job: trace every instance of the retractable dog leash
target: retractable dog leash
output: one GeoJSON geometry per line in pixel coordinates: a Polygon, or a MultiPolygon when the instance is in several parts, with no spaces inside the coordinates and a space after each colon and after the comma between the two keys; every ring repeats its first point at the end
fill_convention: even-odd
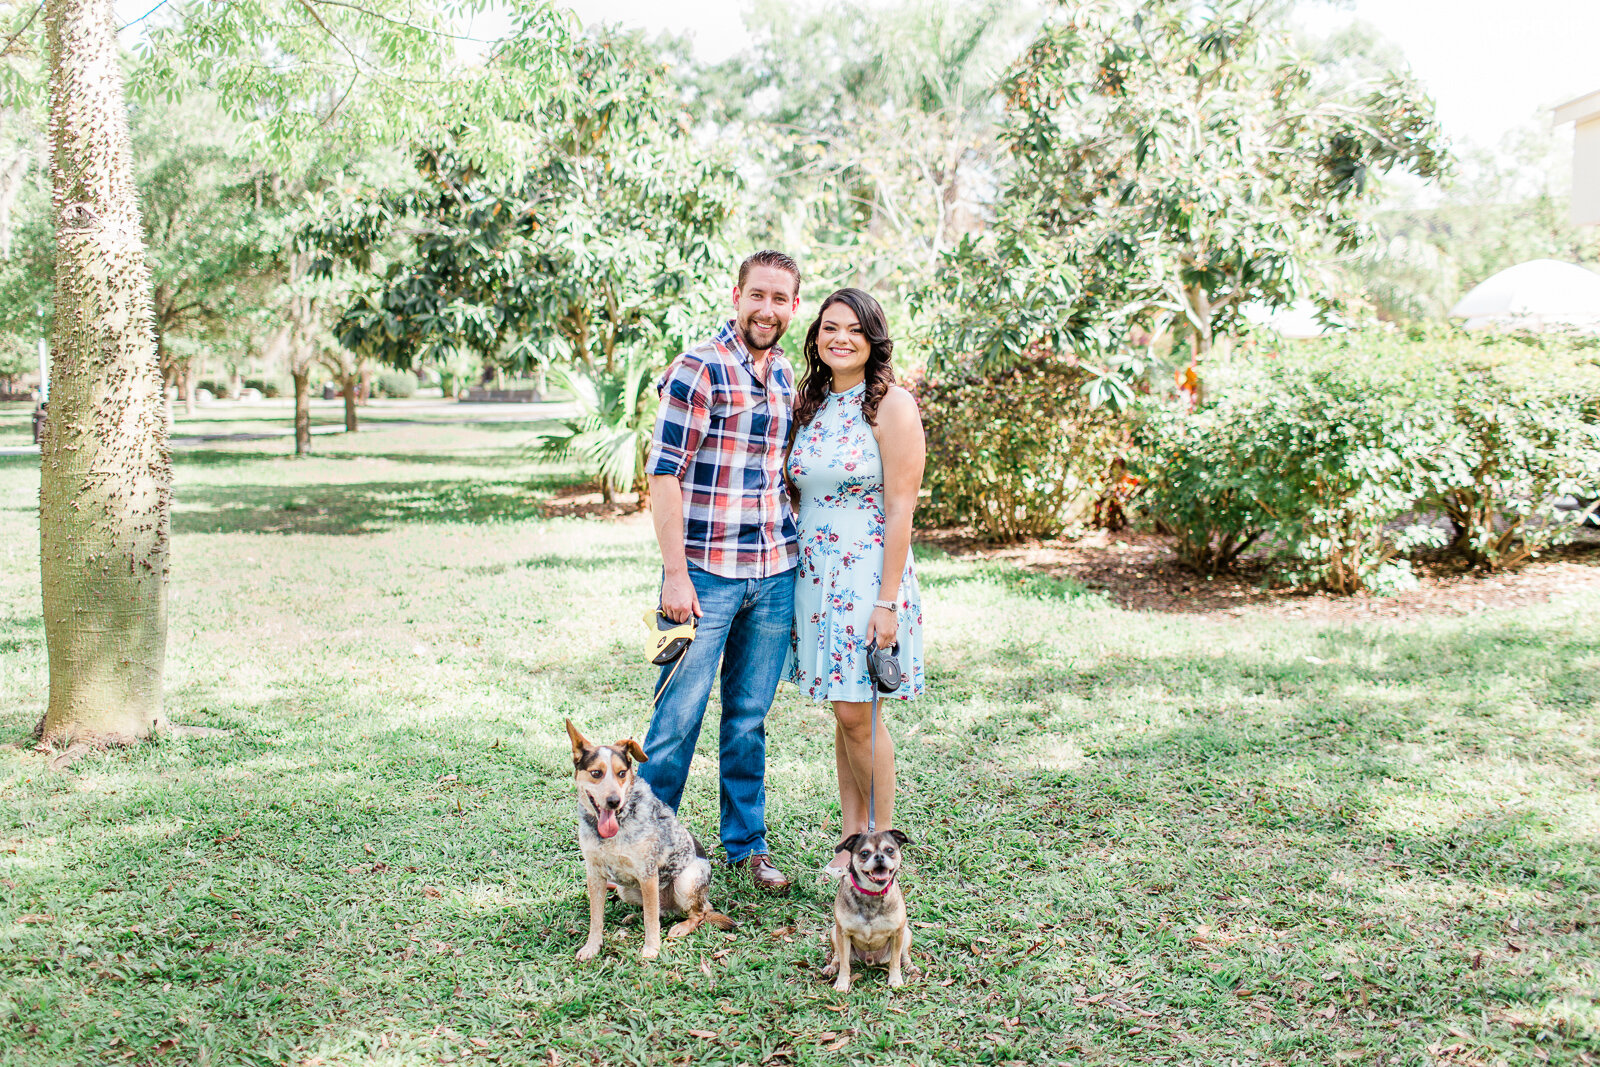
{"type": "Polygon", "coordinates": [[[657,686],[653,695],[653,710],[659,706],[659,702],[683,663],[684,653],[693,642],[696,632],[695,620],[692,613],[686,622],[680,623],[670,620],[659,607],[644,613],[644,621],[650,632],[645,651],[645,660],[657,666],[665,666],[669,663],[673,664],[672,668],[657,686]]]}

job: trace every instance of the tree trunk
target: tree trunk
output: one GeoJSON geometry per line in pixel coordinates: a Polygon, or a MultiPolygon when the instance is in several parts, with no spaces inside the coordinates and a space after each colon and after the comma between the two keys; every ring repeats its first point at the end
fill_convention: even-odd
{"type": "Polygon", "coordinates": [[[295,394],[294,428],[295,434],[295,455],[300,456],[311,454],[311,435],[309,401],[309,393],[310,367],[292,369],[295,394]]]}
{"type": "Polygon", "coordinates": [[[360,368],[359,377],[359,388],[357,394],[357,402],[362,405],[366,405],[371,396],[372,386],[372,371],[370,366],[364,365],[360,368]]]}
{"type": "Polygon", "coordinates": [[[199,357],[195,357],[190,361],[184,364],[181,389],[185,416],[189,417],[193,415],[196,399],[197,379],[204,374],[204,363],[199,361],[199,357]]]}
{"type": "Polygon", "coordinates": [[[345,425],[346,432],[358,432],[358,419],[356,399],[356,374],[352,373],[341,373],[339,377],[344,403],[345,425]]]}
{"type": "Polygon", "coordinates": [[[162,381],[154,342],[150,287],[133,175],[120,60],[110,0],[47,0],[45,13],[50,63],[50,140],[56,244],[50,407],[42,444],[40,528],[44,624],[49,661],[49,704],[40,732],[48,742],[126,743],[149,737],[165,726],[162,686],[166,639],[171,480],[162,381]]]}

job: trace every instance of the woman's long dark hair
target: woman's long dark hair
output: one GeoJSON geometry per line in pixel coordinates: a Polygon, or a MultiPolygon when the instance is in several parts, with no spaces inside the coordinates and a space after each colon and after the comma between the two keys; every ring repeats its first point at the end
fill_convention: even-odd
{"type": "Polygon", "coordinates": [[[862,412],[868,424],[875,426],[878,405],[896,380],[892,366],[893,342],[889,336],[886,319],[880,304],[866,292],[856,288],[843,288],[832,293],[822,302],[817,315],[807,331],[803,345],[805,372],[799,387],[791,437],[807,424],[826,401],[831,389],[832,370],[821,360],[817,345],[823,314],[834,304],[843,303],[855,313],[870,347],[865,373],[865,390],[862,400],[862,412]]]}

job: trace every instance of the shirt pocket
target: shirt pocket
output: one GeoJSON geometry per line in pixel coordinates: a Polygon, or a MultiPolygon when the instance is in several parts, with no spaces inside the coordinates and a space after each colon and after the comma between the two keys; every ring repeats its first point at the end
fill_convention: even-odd
{"type": "Polygon", "coordinates": [[[719,425],[724,436],[746,439],[751,451],[758,452],[765,448],[765,441],[773,429],[768,401],[763,393],[740,388],[730,388],[719,391],[713,402],[712,418],[719,425]]]}

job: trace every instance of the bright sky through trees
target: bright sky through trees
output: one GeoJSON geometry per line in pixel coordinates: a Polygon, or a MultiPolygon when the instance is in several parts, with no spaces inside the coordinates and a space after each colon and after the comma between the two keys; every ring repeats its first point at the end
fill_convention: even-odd
{"type": "MultiPolygon", "coordinates": [[[[1514,5],[1501,0],[1355,0],[1354,6],[1306,3],[1304,17],[1311,28],[1327,31],[1357,18],[1369,23],[1401,48],[1418,76],[1437,99],[1440,118],[1450,136],[1492,148],[1505,132],[1576,96],[1600,88],[1600,68],[1592,60],[1595,42],[1600,40],[1600,4],[1578,0],[1522,0],[1514,5]]],[[[602,20],[691,34],[699,57],[716,62],[748,44],[741,14],[751,7],[749,0],[567,0],[585,23],[602,20]]],[[[821,6],[817,0],[791,0],[804,6],[821,6]]]]}

